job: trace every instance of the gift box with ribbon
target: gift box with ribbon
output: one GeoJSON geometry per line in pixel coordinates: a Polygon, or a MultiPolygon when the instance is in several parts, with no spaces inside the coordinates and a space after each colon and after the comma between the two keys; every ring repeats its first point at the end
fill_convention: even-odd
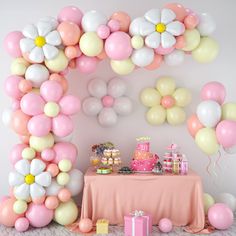
{"type": "Polygon", "coordinates": [[[97,219],[96,226],[96,234],[108,234],[109,222],[108,220],[104,219],[99,219],[98,221],[97,219]]]}
{"type": "Polygon", "coordinates": [[[151,215],[147,214],[142,211],[137,211],[136,209],[136,211],[130,214],[131,215],[124,216],[125,227],[125,235],[128,236],[148,236],[152,231],[152,219],[151,215]]]}

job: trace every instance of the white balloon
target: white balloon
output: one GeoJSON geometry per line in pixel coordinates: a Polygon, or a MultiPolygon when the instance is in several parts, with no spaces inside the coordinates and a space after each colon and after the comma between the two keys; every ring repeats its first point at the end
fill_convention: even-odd
{"type": "Polygon", "coordinates": [[[106,25],[107,23],[107,19],[105,15],[100,12],[99,12],[95,10],[91,10],[91,11],[86,12],[83,17],[81,22],[83,30],[86,32],[96,32],[97,30],[100,25],[106,25]]]}
{"type": "Polygon", "coordinates": [[[216,28],[216,24],[213,18],[210,14],[206,13],[203,13],[199,15],[199,19],[200,21],[197,27],[198,31],[199,31],[201,36],[208,36],[212,34],[215,30],[216,28]]]}
{"type": "Polygon", "coordinates": [[[49,76],[49,72],[47,68],[44,66],[40,64],[32,64],[34,65],[29,66],[26,71],[25,75],[25,79],[31,81],[33,85],[33,87],[37,87],[36,88],[40,87],[43,82],[47,80],[48,80],[49,76]]]}
{"type": "Polygon", "coordinates": [[[127,97],[120,97],[115,100],[114,107],[113,107],[117,114],[122,115],[127,115],[131,113],[133,109],[133,105],[131,99],[127,97]]]}
{"type": "Polygon", "coordinates": [[[219,194],[216,198],[216,202],[219,203],[223,203],[227,205],[233,212],[236,210],[236,199],[232,194],[228,193],[223,193],[219,194]]]}
{"type": "Polygon", "coordinates": [[[129,27],[129,32],[132,36],[136,35],[140,35],[140,28],[142,24],[146,22],[145,18],[141,17],[137,17],[139,18],[135,18],[131,23],[129,27]]]}
{"type": "Polygon", "coordinates": [[[169,54],[165,55],[164,58],[166,64],[170,66],[176,66],[182,64],[185,58],[185,53],[181,50],[175,50],[169,54]]]}
{"type": "Polygon", "coordinates": [[[13,112],[11,108],[7,108],[3,110],[2,115],[2,121],[5,126],[10,126],[12,115],[13,112]]]}
{"type": "Polygon", "coordinates": [[[100,99],[98,99],[94,97],[90,97],[86,98],[83,102],[82,106],[83,110],[86,115],[93,116],[98,115],[98,113],[102,110],[103,106],[100,99]]]}
{"type": "Polygon", "coordinates": [[[117,78],[113,78],[113,79],[109,81],[108,88],[108,94],[115,98],[120,97],[125,94],[126,90],[126,82],[125,84],[124,80],[117,78]]]}
{"type": "Polygon", "coordinates": [[[114,126],[117,122],[117,115],[113,109],[111,108],[103,108],[99,114],[98,119],[99,123],[103,126],[105,127],[109,127],[114,126]]]}
{"type": "Polygon", "coordinates": [[[221,118],[221,106],[216,102],[211,100],[207,100],[200,103],[197,108],[197,114],[198,118],[203,125],[210,128],[214,127],[217,125],[221,118]]]}
{"type": "Polygon", "coordinates": [[[98,98],[102,98],[103,96],[107,95],[107,85],[105,81],[100,79],[94,79],[90,81],[88,85],[88,90],[91,95],[98,98]]]}
{"type": "Polygon", "coordinates": [[[48,196],[52,195],[50,196],[57,196],[59,192],[59,191],[64,187],[60,185],[56,182],[57,181],[53,179],[49,187],[46,188],[46,195],[48,196]]]}
{"type": "Polygon", "coordinates": [[[69,172],[70,178],[70,179],[67,185],[66,186],[71,193],[72,196],[76,196],[77,195],[81,192],[83,188],[84,178],[83,179],[83,174],[80,170],[76,169],[74,169],[69,172]]]}
{"type": "Polygon", "coordinates": [[[235,154],[236,152],[236,144],[235,146],[228,148],[224,148],[225,152],[229,154],[235,154]]]}
{"type": "Polygon", "coordinates": [[[54,134],[54,141],[57,142],[70,142],[71,141],[73,137],[73,133],[72,133],[67,136],[63,137],[59,137],[54,134]]]}
{"type": "Polygon", "coordinates": [[[134,51],[131,57],[132,62],[136,65],[140,67],[144,67],[147,66],[153,62],[154,58],[154,50],[150,48],[146,47],[142,47],[142,48],[135,50],[134,51]]]}

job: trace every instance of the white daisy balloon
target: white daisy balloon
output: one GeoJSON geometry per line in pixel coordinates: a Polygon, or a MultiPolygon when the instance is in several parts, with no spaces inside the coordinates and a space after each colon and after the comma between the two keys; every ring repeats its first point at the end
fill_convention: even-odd
{"type": "Polygon", "coordinates": [[[54,58],[58,55],[59,51],[57,47],[61,45],[62,41],[59,33],[56,29],[56,26],[55,21],[50,20],[46,21],[45,19],[38,22],[37,25],[30,24],[25,27],[22,32],[25,37],[25,38],[21,39],[20,44],[20,46],[22,53],[29,53],[29,59],[36,63],[41,63],[43,62],[45,58],[49,60],[53,59],[54,58]]]}
{"type": "Polygon", "coordinates": [[[147,47],[154,48],[158,48],[160,45],[164,48],[169,48],[173,46],[176,42],[175,37],[180,35],[184,33],[185,28],[184,24],[179,21],[175,20],[176,16],[172,10],[168,9],[161,9],[163,10],[155,9],[151,9],[141,18],[134,19],[130,26],[130,35],[140,35],[145,37],[145,43],[147,47]]]}
{"type": "Polygon", "coordinates": [[[15,168],[16,172],[10,172],[9,177],[9,184],[14,187],[14,194],[17,199],[26,200],[28,200],[30,196],[33,199],[39,198],[45,195],[46,191],[45,191],[44,187],[48,187],[51,183],[51,174],[48,172],[44,171],[46,167],[46,164],[42,161],[38,159],[33,159],[31,162],[25,159],[22,159],[15,164],[15,168]]]}

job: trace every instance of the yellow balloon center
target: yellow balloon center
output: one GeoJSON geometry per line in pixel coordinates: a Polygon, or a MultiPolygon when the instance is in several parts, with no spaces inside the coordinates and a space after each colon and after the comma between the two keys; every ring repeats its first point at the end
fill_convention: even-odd
{"type": "Polygon", "coordinates": [[[46,41],[44,37],[43,36],[39,36],[35,38],[35,45],[38,47],[43,47],[46,43],[46,41]]]}
{"type": "Polygon", "coordinates": [[[54,102],[49,102],[45,104],[44,108],[44,112],[46,116],[51,117],[56,117],[58,114],[60,110],[60,108],[58,104],[54,102]]]}
{"type": "Polygon", "coordinates": [[[35,181],[35,177],[33,175],[29,174],[25,176],[25,183],[29,185],[33,184],[35,181]]]}
{"type": "Polygon", "coordinates": [[[166,25],[162,23],[160,23],[156,25],[156,31],[160,33],[162,33],[166,31],[166,25]]]}

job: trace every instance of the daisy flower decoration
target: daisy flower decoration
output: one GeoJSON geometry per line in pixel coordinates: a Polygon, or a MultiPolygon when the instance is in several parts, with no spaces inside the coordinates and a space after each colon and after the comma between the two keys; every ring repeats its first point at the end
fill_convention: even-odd
{"type": "Polygon", "coordinates": [[[151,48],[157,49],[160,46],[164,48],[169,48],[175,45],[176,41],[175,37],[183,34],[185,30],[185,25],[176,19],[176,14],[172,10],[163,8],[162,10],[156,9],[152,9],[145,13],[144,17],[140,17],[133,20],[130,26],[130,34],[134,36],[135,35],[139,35],[145,38],[145,45],[151,48]]]}
{"type": "Polygon", "coordinates": [[[36,25],[32,24],[27,25],[23,30],[22,32],[25,37],[20,40],[20,46],[22,53],[28,53],[29,57],[29,59],[36,63],[42,63],[45,59],[50,60],[54,58],[58,55],[59,51],[57,47],[61,45],[62,41],[59,33],[56,29],[57,25],[58,24],[56,20],[50,19],[52,20],[40,20],[36,25]]]}

